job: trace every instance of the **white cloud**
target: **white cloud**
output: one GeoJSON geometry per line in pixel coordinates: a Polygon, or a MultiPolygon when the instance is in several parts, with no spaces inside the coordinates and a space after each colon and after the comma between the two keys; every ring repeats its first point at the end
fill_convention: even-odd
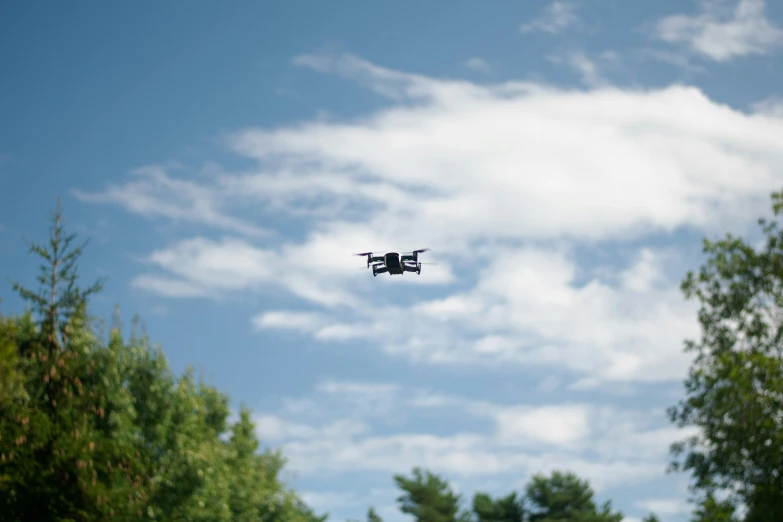
{"type": "Polygon", "coordinates": [[[595,380],[593,384],[609,381],[627,382],[681,378],[689,359],[682,351],[682,340],[698,333],[694,306],[683,301],[676,286],[664,278],[661,265],[668,257],[644,249],[627,269],[619,271],[612,280],[592,279],[578,286],[573,283],[579,268],[569,253],[555,250],[509,249],[496,252],[496,257],[478,274],[478,283],[469,291],[439,299],[420,300],[413,308],[398,306],[380,306],[371,313],[357,315],[352,330],[355,337],[385,340],[388,353],[441,364],[533,364],[563,368],[595,380]],[[404,331],[397,327],[402,323],[406,324],[404,331]]]}
{"type": "Polygon", "coordinates": [[[582,53],[575,53],[570,56],[570,63],[572,67],[580,73],[583,83],[589,86],[600,86],[605,84],[605,81],[601,75],[596,64],[582,53]]]}
{"type": "Polygon", "coordinates": [[[470,69],[478,72],[487,73],[491,72],[491,68],[487,62],[482,59],[477,57],[474,57],[469,59],[465,62],[465,66],[470,69]]]}
{"type": "Polygon", "coordinates": [[[783,119],[783,97],[777,96],[773,96],[764,99],[752,105],[752,108],[756,114],[770,117],[778,119],[783,119]]]}
{"type": "Polygon", "coordinates": [[[556,406],[531,408],[527,407],[505,409],[497,414],[498,435],[504,441],[513,443],[528,438],[538,442],[557,445],[566,444],[578,441],[589,435],[589,411],[584,405],[560,405],[556,406]]]}
{"type": "Polygon", "coordinates": [[[288,329],[304,331],[313,331],[324,323],[324,318],[322,314],[288,311],[275,311],[261,314],[252,319],[254,326],[259,329],[288,329]]]}
{"type": "Polygon", "coordinates": [[[219,193],[193,180],[176,179],[170,176],[168,171],[173,167],[157,166],[148,166],[134,170],[131,174],[136,179],[121,185],[111,185],[103,191],[94,194],[74,189],[73,194],[81,201],[92,203],[111,203],[120,205],[129,211],[147,217],[162,217],[177,221],[191,222],[251,236],[267,236],[269,231],[233,217],[220,209],[225,204],[219,193]]]}
{"type": "MultiPolygon", "coordinates": [[[[301,330],[324,342],[370,339],[387,353],[436,364],[531,364],[556,367],[578,374],[582,388],[608,382],[680,379],[688,359],[681,352],[681,341],[697,332],[693,307],[682,302],[677,282],[666,275],[666,256],[642,247],[637,260],[606,259],[586,271],[573,246],[599,247],[689,229],[711,234],[753,226],[771,191],[779,189],[783,167],[783,117],[748,114],[714,102],[697,89],[680,85],[654,90],[623,90],[608,85],[587,91],[516,82],[485,86],[389,70],[350,55],[299,56],[298,64],[352,78],[395,101],[393,106],[350,121],[316,119],[299,125],[237,131],[228,140],[233,151],[258,161],[256,167],[188,183],[197,201],[237,202],[270,208],[303,221],[309,227],[301,240],[268,239],[262,247],[245,238],[193,239],[177,242],[152,254],[147,261],[159,269],[136,278],[135,285],[169,295],[217,297],[240,291],[284,291],[324,308],[324,315],[292,315],[292,310],[263,310],[255,325],[301,330]],[[440,264],[425,266],[422,275],[370,277],[351,253],[373,249],[408,249],[432,246],[425,257],[440,264]],[[394,293],[402,282],[406,292],[394,293]]],[[[166,209],[165,193],[155,194],[166,209]]],[[[205,209],[224,208],[205,202],[205,209]]]]}
{"type": "MultiPolygon", "coordinates": [[[[339,245],[332,245],[330,250],[338,252],[330,259],[324,251],[312,252],[319,255],[307,257],[311,250],[318,250],[318,241],[302,246],[292,246],[283,253],[266,248],[259,248],[243,239],[225,238],[219,241],[199,237],[180,241],[169,247],[154,252],[146,259],[147,263],[165,271],[168,275],[143,274],[134,279],[132,285],[168,296],[177,297],[219,297],[233,291],[283,288],[302,298],[325,306],[356,305],[352,296],[336,283],[357,271],[347,262],[345,252],[339,252],[339,245]],[[321,279],[324,273],[333,275],[337,280],[321,279]],[[342,258],[343,264],[339,265],[338,257],[342,258]]],[[[286,317],[279,312],[272,316],[261,316],[255,319],[256,327],[280,327],[286,317]]],[[[316,316],[296,316],[295,320],[289,315],[289,322],[298,320],[301,328],[308,319],[314,327],[316,316]]]]}
{"type": "MultiPolygon", "coordinates": [[[[425,467],[450,478],[477,479],[493,476],[525,477],[533,473],[564,469],[571,470],[588,479],[597,490],[619,484],[642,483],[663,474],[663,461],[670,443],[685,435],[675,429],[657,427],[664,416],[647,411],[637,411],[583,404],[497,404],[419,390],[385,385],[394,390],[385,415],[396,416],[411,409],[434,408],[453,417],[493,420],[478,430],[448,430],[436,435],[406,430],[404,426],[381,432],[366,421],[376,417],[369,411],[331,421],[318,426],[267,415],[259,430],[263,439],[279,442],[289,460],[291,469],[302,476],[336,476],[344,472],[378,471],[386,474],[409,471],[415,466],[425,467]]],[[[314,411],[334,410],[331,398],[323,398],[323,389],[337,389],[345,403],[337,411],[352,411],[354,393],[360,389],[373,389],[368,384],[332,382],[321,384],[313,395],[314,411]]]]}
{"type": "Polygon", "coordinates": [[[256,433],[262,441],[274,443],[287,440],[310,440],[316,438],[326,441],[343,441],[366,433],[369,428],[365,423],[355,419],[339,419],[327,424],[317,427],[295,422],[291,422],[274,415],[256,415],[253,419],[256,424],[256,433]]]}
{"type": "Polygon", "coordinates": [[[633,292],[642,293],[651,291],[659,284],[665,281],[661,273],[656,252],[649,249],[644,249],[639,252],[639,257],[635,264],[634,264],[620,274],[623,287],[633,292]]]}
{"type": "MultiPolygon", "coordinates": [[[[307,198],[308,208],[316,208],[333,198],[362,203],[375,211],[365,214],[366,226],[356,228],[390,238],[413,236],[413,242],[436,238],[450,247],[478,238],[543,237],[603,238],[655,229],[671,230],[684,225],[724,224],[729,216],[715,208],[722,202],[726,211],[751,211],[750,200],[738,209],[735,204],[763,193],[775,183],[771,161],[780,162],[781,121],[760,122],[712,102],[695,88],[673,87],[658,91],[621,91],[610,87],[590,93],[563,91],[527,84],[507,84],[486,88],[464,82],[439,81],[383,70],[351,57],[345,65],[379,91],[392,91],[396,97],[424,101],[426,105],[402,105],[358,122],[337,124],[320,122],[274,130],[249,130],[236,134],[234,150],[260,161],[283,158],[303,168],[261,173],[243,180],[244,184],[262,182],[265,190],[255,194],[264,200],[308,196],[316,185],[321,202],[307,198]],[[760,148],[771,155],[764,160],[756,152],[760,148]]],[[[325,224],[344,230],[346,223],[325,224]]],[[[344,62],[322,58],[325,64],[344,62]]]]}
{"type": "Polygon", "coordinates": [[[674,515],[690,513],[692,511],[692,507],[687,504],[688,503],[678,499],[650,499],[637,502],[637,506],[641,508],[660,515],[674,515]]]}
{"type": "Polygon", "coordinates": [[[783,44],[783,29],[772,24],[765,16],[765,0],[739,0],[732,12],[724,8],[725,1],[707,0],[702,3],[702,12],[696,16],[678,15],[669,16],[659,21],[656,28],[656,37],[671,44],[682,44],[699,54],[718,62],[725,62],[738,57],[755,54],[768,54],[783,44]]]}
{"type": "Polygon", "coordinates": [[[167,277],[150,274],[143,274],[134,278],[131,283],[132,287],[151,292],[165,297],[180,298],[206,297],[210,296],[208,290],[189,281],[174,279],[167,277]]]}
{"type": "Polygon", "coordinates": [[[557,0],[553,0],[545,9],[542,15],[528,23],[523,24],[519,27],[521,33],[543,32],[551,34],[556,34],[561,32],[568,28],[578,24],[580,20],[576,14],[576,7],[574,3],[557,0]]]}
{"type": "MultiPolygon", "coordinates": [[[[608,83],[604,78],[597,62],[589,58],[583,51],[574,51],[561,55],[555,55],[548,57],[552,63],[564,64],[580,75],[581,82],[588,87],[594,88],[599,87],[605,87],[608,83]]],[[[613,62],[617,59],[614,54],[608,53],[601,57],[606,61],[613,62]]]]}

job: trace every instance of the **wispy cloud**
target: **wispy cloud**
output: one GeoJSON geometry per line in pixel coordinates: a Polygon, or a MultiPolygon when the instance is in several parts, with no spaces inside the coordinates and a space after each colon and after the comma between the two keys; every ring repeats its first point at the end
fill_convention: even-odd
{"type": "Polygon", "coordinates": [[[576,403],[542,404],[510,404],[482,403],[456,396],[444,396],[439,400],[425,401],[426,391],[395,386],[379,392],[387,399],[381,417],[369,408],[357,413],[354,400],[362,397],[356,383],[331,383],[343,392],[325,402],[320,392],[313,393],[314,412],[332,412],[330,417],[308,420],[311,413],[295,416],[270,413],[257,416],[256,420],[260,437],[270,443],[282,445],[292,468],[303,475],[338,474],[345,472],[378,471],[386,473],[407,472],[414,466],[424,466],[437,472],[464,479],[507,475],[524,476],[529,473],[566,467],[584,475],[598,490],[612,485],[645,482],[663,473],[662,456],[666,455],[669,443],[686,433],[661,425],[662,417],[651,416],[649,411],[638,411],[576,403]],[[472,430],[453,430],[434,435],[408,430],[405,423],[390,431],[388,425],[381,434],[376,423],[383,418],[422,409],[439,418],[475,418],[483,428],[472,430]],[[345,402],[335,410],[333,399],[345,402]],[[338,416],[350,412],[349,417],[338,416]]]}
{"type": "Polygon", "coordinates": [[[559,55],[553,55],[549,56],[549,61],[559,64],[563,64],[570,68],[578,74],[582,83],[589,87],[602,87],[607,85],[608,83],[604,78],[601,72],[599,64],[595,61],[591,59],[582,51],[573,51],[559,55]]]}
{"type": "Polygon", "coordinates": [[[542,15],[527,23],[520,25],[520,32],[524,34],[538,32],[543,32],[551,34],[557,34],[569,28],[579,24],[580,20],[576,13],[577,9],[574,3],[558,0],[553,0],[545,9],[542,15]]]}
{"type": "Polygon", "coordinates": [[[637,502],[637,506],[644,509],[659,515],[667,516],[690,513],[692,511],[692,507],[688,503],[678,499],[650,499],[637,502]]]}
{"type": "Polygon", "coordinates": [[[193,180],[177,179],[169,174],[170,167],[154,165],[134,170],[131,174],[134,179],[122,185],[110,185],[105,190],[97,192],[87,192],[79,189],[71,191],[77,199],[88,203],[117,204],[136,214],[151,218],[161,217],[176,221],[190,222],[209,226],[228,231],[255,236],[265,236],[269,231],[231,216],[220,208],[224,205],[223,194],[193,180]]]}
{"type": "Polygon", "coordinates": [[[464,65],[469,69],[478,72],[484,73],[488,73],[491,71],[491,67],[489,65],[486,61],[478,57],[474,57],[467,60],[464,65]]]}
{"type": "Polygon", "coordinates": [[[772,96],[752,104],[752,110],[757,114],[763,115],[775,118],[783,119],[783,97],[779,96],[772,96]]]}
{"type": "Polygon", "coordinates": [[[767,54],[783,46],[783,29],[776,26],[765,17],[765,0],[740,0],[733,10],[727,9],[724,2],[717,0],[707,0],[702,3],[701,13],[694,15],[673,15],[662,19],[657,23],[655,34],[657,38],[667,43],[684,45],[694,53],[718,62],[726,62],[739,57],[755,54],[767,54]]]}

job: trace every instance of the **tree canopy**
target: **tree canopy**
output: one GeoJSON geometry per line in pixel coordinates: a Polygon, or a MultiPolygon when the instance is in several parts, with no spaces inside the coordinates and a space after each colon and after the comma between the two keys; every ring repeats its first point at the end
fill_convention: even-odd
{"type": "MultiPolygon", "coordinates": [[[[327,515],[318,515],[280,478],[286,462],[282,453],[263,446],[257,435],[250,410],[241,405],[233,416],[229,396],[195,377],[192,368],[177,376],[171,371],[161,347],[154,347],[146,334],[140,336],[137,317],[129,334],[122,331],[118,312],[107,336],[94,327],[88,300],[103,287],[103,280],[81,288],[78,264],[85,244],[75,245],[75,235],[65,233],[59,200],[47,243],[30,245],[30,251],[41,261],[36,290],[15,282],[12,287],[30,307],[25,313],[0,318],[0,522],[36,520],[82,522],[103,520],[324,522],[327,515]]],[[[704,240],[706,260],[697,272],[688,272],[681,285],[686,297],[699,301],[700,339],[687,341],[685,349],[695,355],[685,383],[685,397],[668,411],[673,424],[695,428],[696,436],[672,444],[672,470],[691,474],[694,499],[693,522],[749,522],[783,520],[783,232],[778,222],[783,214],[783,191],[772,194],[773,222],[759,220],[765,241],[761,247],[730,235],[718,241],[704,240]]],[[[497,497],[476,491],[468,505],[444,477],[416,466],[409,475],[394,475],[400,511],[419,522],[620,522],[624,516],[607,501],[599,504],[588,481],[565,470],[531,476],[525,488],[497,497]]],[[[366,522],[383,522],[378,512],[369,506],[366,522]]],[[[660,522],[652,512],[643,522],[660,522]]]]}
{"type": "MultiPolygon", "coordinates": [[[[703,240],[707,260],[697,273],[689,272],[681,285],[686,297],[697,299],[700,305],[698,317],[702,332],[700,341],[687,341],[686,349],[696,354],[685,384],[686,397],[670,410],[671,419],[679,425],[698,428],[697,435],[672,445],[673,469],[690,472],[694,480],[692,489],[701,505],[702,520],[729,520],[731,506],[745,505],[748,510],[745,521],[783,520],[783,376],[783,231],[777,222],[761,219],[759,223],[765,237],[764,245],[757,248],[742,239],[728,235],[720,241],[703,240]],[[716,503],[714,496],[718,493],[726,495],[727,501],[716,503]]],[[[783,191],[772,194],[772,208],[775,218],[783,216],[783,191]]]]}
{"type": "Polygon", "coordinates": [[[55,521],[131,520],[238,521],[321,521],[279,477],[285,461],[278,451],[262,450],[247,409],[241,409],[238,421],[229,423],[229,397],[194,378],[192,369],[178,377],[173,375],[160,348],[153,348],[148,338],[134,333],[127,339],[116,325],[104,341],[89,324],[88,298],[102,287],[100,281],[83,290],[79,285],[78,262],[84,246],[74,247],[75,236],[64,233],[59,204],[46,245],[31,244],[30,250],[42,259],[37,291],[16,283],[13,288],[28,302],[31,310],[18,317],[0,317],[0,466],[0,519],[6,521],[50,520],[55,521]]]}

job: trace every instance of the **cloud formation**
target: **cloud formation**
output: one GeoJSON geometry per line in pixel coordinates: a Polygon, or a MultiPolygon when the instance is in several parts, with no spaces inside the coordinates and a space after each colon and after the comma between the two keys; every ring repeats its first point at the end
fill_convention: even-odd
{"type": "Polygon", "coordinates": [[[422,466],[462,481],[493,476],[515,475],[515,482],[531,473],[564,468],[573,469],[587,478],[599,490],[620,484],[643,483],[661,475],[668,446],[672,439],[688,435],[670,427],[661,427],[662,412],[637,411],[575,403],[546,405],[502,404],[475,401],[457,396],[432,395],[426,390],[387,385],[382,392],[374,382],[363,385],[376,390],[375,400],[381,399],[386,406],[382,414],[376,415],[369,409],[358,411],[351,408],[362,398],[358,388],[363,384],[331,382],[338,392],[332,394],[326,403],[319,393],[313,394],[313,410],[259,415],[256,419],[259,437],[267,443],[282,447],[292,468],[304,476],[336,476],[348,472],[408,473],[413,466],[422,466]],[[419,411],[442,418],[468,417],[476,420],[477,429],[457,429],[437,435],[407,430],[405,424],[389,429],[378,423],[382,417],[399,415],[419,411]],[[306,420],[315,412],[335,411],[335,405],[345,416],[306,420]]]}
{"type": "Polygon", "coordinates": [[[125,182],[122,186],[111,185],[103,191],[92,193],[77,189],[72,192],[79,200],[90,203],[118,204],[130,212],[150,218],[155,217],[163,217],[174,221],[189,222],[212,227],[229,232],[233,232],[256,237],[267,235],[269,231],[237,219],[222,209],[225,203],[220,193],[213,190],[207,185],[201,185],[191,180],[178,179],[171,176],[169,171],[176,170],[176,166],[151,165],[136,169],[130,173],[134,181],[125,182]]]}
{"type": "Polygon", "coordinates": [[[191,236],[161,248],[147,257],[148,270],[133,285],[171,297],[224,297],[240,291],[283,292],[296,296],[314,310],[261,309],[252,321],[255,328],[289,330],[330,343],[372,338],[385,353],[431,364],[531,364],[569,370],[583,387],[604,383],[679,379],[688,360],[681,352],[683,338],[696,334],[694,309],[683,302],[677,287],[680,268],[669,252],[678,233],[744,232],[767,204],[768,193],[779,188],[783,166],[783,120],[772,111],[748,114],[714,102],[696,88],[677,85],[661,89],[625,90],[605,84],[586,91],[527,82],[480,85],[462,80],[446,80],[387,69],[350,55],[302,55],[295,62],[321,73],[336,73],[390,99],[393,105],[352,121],[316,120],[289,126],[241,129],[229,136],[228,145],[236,154],[255,161],[256,166],[241,172],[218,172],[209,178],[173,180],[166,171],[157,171],[141,189],[135,180],[93,195],[93,200],[112,200],[140,213],[190,219],[237,234],[218,239],[191,236]],[[422,275],[367,277],[353,251],[407,249],[433,247],[422,275]],[[260,224],[230,216],[224,209],[251,204],[303,222],[307,228],[303,238],[256,237],[243,233],[261,228],[260,224]],[[667,246],[647,249],[640,245],[654,235],[667,246]],[[142,195],[143,205],[132,204],[129,194],[142,195]],[[622,252],[617,244],[635,245],[622,252]],[[585,248],[597,254],[584,257],[585,248]]]}
{"type": "Polygon", "coordinates": [[[682,45],[697,54],[717,62],[726,62],[739,57],[772,53],[783,45],[783,29],[776,26],[765,17],[765,0],[739,0],[734,9],[730,10],[726,8],[725,2],[717,0],[707,0],[702,3],[701,12],[697,15],[676,15],[665,17],[658,22],[655,33],[657,38],[667,43],[682,45]]]}
{"type": "Polygon", "coordinates": [[[523,34],[538,32],[542,32],[552,34],[558,34],[569,28],[578,24],[580,20],[576,13],[576,7],[575,3],[558,0],[554,0],[546,7],[541,15],[533,20],[520,26],[520,32],[523,34]]]}

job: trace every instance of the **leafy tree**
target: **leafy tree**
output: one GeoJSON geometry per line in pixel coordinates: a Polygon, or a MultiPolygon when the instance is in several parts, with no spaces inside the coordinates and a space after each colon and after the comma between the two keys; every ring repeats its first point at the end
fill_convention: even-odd
{"type": "Polygon", "coordinates": [[[100,289],[100,281],[85,290],[79,289],[76,263],[81,254],[81,247],[73,248],[74,235],[64,234],[59,202],[47,246],[32,244],[30,250],[44,260],[38,280],[42,288],[36,293],[15,282],[14,289],[31,304],[37,320],[31,311],[17,320],[16,346],[20,359],[17,366],[27,400],[15,400],[0,408],[0,460],[4,461],[5,476],[11,477],[0,485],[0,510],[11,520],[98,520],[130,513],[140,501],[142,474],[134,455],[134,444],[125,431],[132,417],[131,398],[118,389],[112,389],[112,375],[100,373],[91,349],[96,340],[87,327],[87,296],[100,289]]]}
{"type": "Polygon", "coordinates": [[[654,513],[650,513],[642,519],[642,522],[660,522],[659,518],[654,513]]]}
{"type": "Polygon", "coordinates": [[[13,319],[0,316],[0,407],[19,397],[23,390],[20,379],[18,368],[19,361],[17,343],[16,345],[17,327],[13,319]]]}
{"type": "Polygon", "coordinates": [[[695,522],[738,522],[738,518],[735,515],[736,508],[730,500],[718,501],[712,494],[708,494],[694,511],[692,521],[695,522]]]}
{"type": "Polygon", "coordinates": [[[420,468],[414,468],[412,477],[408,478],[402,475],[395,475],[394,479],[399,488],[405,493],[397,499],[400,504],[400,509],[403,513],[411,515],[419,522],[453,522],[457,520],[462,520],[468,515],[464,514],[460,515],[460,503],[461,497],[453,492],[447,481],[428,471],[424,471],[420,468]]]}
{"type": "MultiPolygon", "coordinates": [[[[762,219],[760,223],[766,239],[765,245],[757,249],[741,239],[728,235],[721,241],[703,240],[707,260],[696,275],[690,271],[682,283],[683,294],[700,302],[701,340],[686,342],[686,349],[696,354],[685,383],[686,398],[669,411],[671,420],[679,426],[697,427],[697,434],[672,446],[672,470],[689,471],[693,479],[692,490],[702,501],[702,509],[726,511],[728,503],[716,504],[709,500],[717,491],[729,494],[729,504],[748,506],[747,520],[783,520],[783,415],[783,301],[783,232],[775,221],[769,223],[762,219]]],[[[783,191],[772,194],[772,209],[777,220],[783,213],[783,191]]]]}
{"type": "Polygon", "coordinates": [[[148,338],[137,335],[138,319],[129,341],[122,336],[118,311],[106,342],[91,328],[87,312],[87,297],[101,288],[99,282],[84,291],[78,287],[77,264],[82,250],[71,248],[74,236],[64,234],[58,203],[48,247],[33,245],[30,250],[45,260],[38,280],[43,287],[36,293],[15,283],[14,288],[32,304],[32,310],[18,317],[0,320],[0,371],[17,378],[18,390],[6,393],[12,380],[3,380],[0,407],[0,521],[50,520],[54,521],[143,520],[324,522],[326,516],[317,516],[279,478],[285,461],[278,452],[260,451],[249,411],[242,409],[238,422],[229,425],[229,398],[216,389],[194,379],[192,369],[175,379],[160,348],[152,349],[148,338]]]}
{"type": "Polygon", "coordinates": [[[473,512],[478,522],[525,522],[525,512],[522,500],[518,498],[516,492],[512,492],[511,494],[497,499],[493,499],[488,495],[484,493],[475,493],[473,500],[473,512]]]}
{"type": "Polygon", "coordinates": [[[623,516],[620,512],[612,513],[610,501],[603,504],[599,511],[593,499],[594,493],[587,481],[579,479],[575,474],[568,472],[555,471],[548,477],[540,474],[533,477],[526,489],[526,499],[529,506],[528,510],[529,514],[528,518],[529,522],[547,522],[561,520],[579,522],[622,522],[623,516]]]}

